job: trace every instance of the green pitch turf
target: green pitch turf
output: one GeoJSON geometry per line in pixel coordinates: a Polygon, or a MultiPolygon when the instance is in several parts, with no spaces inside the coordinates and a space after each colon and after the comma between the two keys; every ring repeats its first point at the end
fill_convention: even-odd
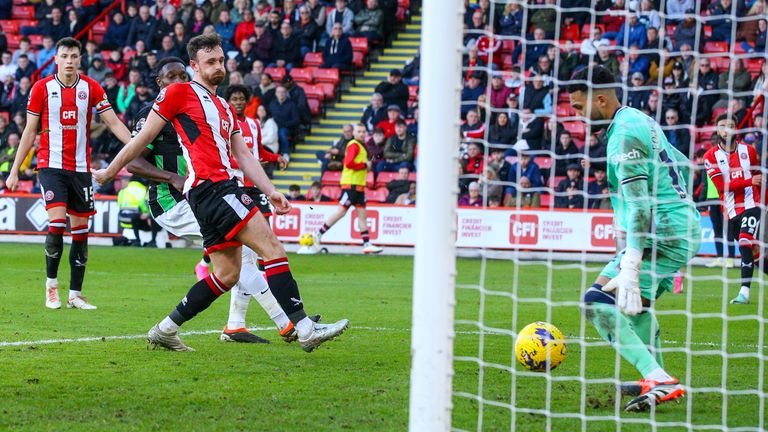
{"type": "MultiPolygon", "coordinates": [[[[335,256],[290,256],[309,313],[322,313],[326,321],[349,317],[352,326],[343,336],[310,354],[282,341],[254,301],[247,321],[273,344],[252,346],[218,342],[217,330],[225,325],[229,300],[226,296],[183,328],[200,333],[183,336],[184,341],[198,350],[194,354],[148,350],[143,336],[152,325],[168,313],[195,280],[191,270],[199,255],[197,251],[91,247],[84,294],[100,308],[96,311],[46,310],[43,304],[44,269],[41,245],[1,244],[0,249],[1,290],[0,315],[0,387],[4,395],[0,410],[0,430],[49,430],[398,431],[407,429],[409,380],[412,259],[403,257],[335,256]],[[41,340],[64,340],[56,343],[37,343],[41,340]],[[9,347],[8,342],[33,342],[9,347]]],[[[681,404],[661,405],[655,413],[625,414],[619,411],[611,383],[582,384],[575,377],[637,379],[632,367],[616,358],[613,349],[600,343],[594,330],[582,320],[576,305],[585,286],[590,285],[599,266],[591,264],[588,272],[569,264],[546,265],[500,261],[459,260],[455,356],[478,359],[455,362],[453,428],[465,430],[523,430],[528,431],[617,430],[646,431],[648,418],[671,425],[657,430],[689,430],[683,425],[719,425],[723,428],[756,427],[761,422],[759,389],[766,391],[766,369],[753,355],[768,355],[757,320],[725,321],[718,314],[745,318],[765,311],[756,302],[758,291],[753,289],[753,305],[724,307],[722,285],[715,270],[696,269],[695,277],[710,277],[687,286],[694,297],[665,295],[657,306],[663,312],[685,309],[688,301],[694,312],[713,314],[689,322],[683,314],[660,315],[665,347],[675,349],[665,354],[666,367],[687,384],[710,391],[690,394],[681,404]],[[505,333],[536,320],[547,320],[558,326],[570,339],[568,359],[550,374],[528,374],[514,361],[513,338],[505,333]],[[720,355],[724,334],[729,354],[752,353],[752,357],[725,359],[720,355]],[[548,307],[542,300],[551,285],[550,300],[574,304],[548,307]],[[741,394],[725,396],[712,390],[724,384],[741,394]],[[603,419],[586,421],[561,417],[569,413],[603,419]],[[687,361],[685,347],[698,353],[687,361]],[[483,403],[466,396],[481,394],[483,403]],[[488,328],[481,335],[478,320],[488,328]],[[691,329],[690,343],[686,345],[687,328],[691,329]],[[581,340],[590,345],[584,350],[577,341],[581,340]],[[554,415],[537,412],[548,408],[554,415]]],[[[67,296],[68,266],[66,258],[61,267],[62,296],[67,296]]],[[[735,295],[735,282],[727,295],[735,295]]]]}

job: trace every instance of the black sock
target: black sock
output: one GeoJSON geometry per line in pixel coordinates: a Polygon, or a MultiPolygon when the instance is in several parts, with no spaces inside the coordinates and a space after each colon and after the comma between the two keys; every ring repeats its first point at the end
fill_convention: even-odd
{"type": "Polygon", "coordinates": [[[319,233],[322,234],[323,234],[329,230],[330,228],[325,222],[319,230],[319,233]]]}
{"type": "Polygon", "coordinates": [[[63,250],[63,235],[66,225],[66,219],[57,219],[50,221],[45,244],[46,266],[46,273],[48,278],[53,279],[57,278],[59,264],[60,262],[63,250]]]}
{"type": "Polygon", "coordinates": [[[370,242],[370,238],[369,231],[367,230],[365,230],[360,233],[364,244],[368,244],[370,242]]]}
{"type": "Polygon", "coordinates": [[[739,246],[739,250],[741,254],[741,285],[749,287],[751,284],[754,268],[754,258],[751,245],[739,246]]]}
{"type": "Polygon", "coordinates": [[[265,261],[265,268],[268,284],[274,296],[292,323],[296,324],[302,319],[307,316],[303,309],[303,305],[297,284],[291,274],[287,257],[269,261],[265,261]]]}
{"type": "Polygon", "coordinates": [[[211,274],[204,279],[199,281],[191,287],[187,294],[171,313],[168,315],[176,324],[180,326],[185,322],[191,319],[199,313],[206,309],[223,293],[229,291],[231,287],[226,286],[213,275],[215,274],[211,274]]]}
{"type": "Polygon", "coordinates": [[[70,290],[77,291],[81,291],[83,283],[88,255],[88,248],[87,244],[88,238],[88,225],[72,227],[72,242],[69,259],[71,272],[70,283],[70,290]]]}

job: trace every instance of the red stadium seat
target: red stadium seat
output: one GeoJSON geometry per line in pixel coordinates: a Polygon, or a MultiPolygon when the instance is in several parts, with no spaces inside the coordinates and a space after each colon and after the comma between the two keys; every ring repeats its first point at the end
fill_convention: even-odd
{"type": "Polygon", "coordinates": [[[321,88],[323,92],[325,101],[331,101],[335,100],[337,96],[336,89],[336,85],[331,83],[324,82],[322,83],[316,83],[315,86],[321,88]]]}
{"type": "Polygon", "coordinates": [[[21,180],[23,181],[19,181],[17,187],[16,192],[23,193],[31,193],[34,187],[34,181],[28,180],[21,180]]]}
{"type": "Polygon", "coordinates": [[[369,49],[368,42],[367,38],[363,37],[350,37],[349,40],[352,46],[354,52],[360,52],[364,54],[362,55],[367,55],[369,49]]]}
{"type": "Polygon", "coordinates": [[[308,107],[309,105],[310,112],[313,117],[317,117],[321,116],[323,112],[322,109],[320,100],[312,98],[308,98],[307,101],[308,107]]]}
{"type": "Polygon", "coordinates": [[[293,68],[290,73],[296,83],[307,83],[311,84],[314,79],[312,73],[312,71],[304,68],[293,68]]]}
{"type": "Polygon", "coordinates": [[[363,69],[365,66],[365,56],[362,52],[356,51],[354,52],[353,53],[353,66],[357,69],[363,69]]]}
{"type": "Polygon", "coordinates": [[[704,30],[704,38],[707,39],[711,38],[713,31],[712,26],[710,25],[705,25],[703,26],[704,30]]]}
{"type": "Polygon", "coordinates": [[[104,21],[100,21],[96,23],[95,23],[93,27],[92,28],[92,32],[96,35],[101,35],[105,34],[108,26],[108,23],[104,21]]]}
{"type": "Polygon", "coordinates": [[[303,62],[304,67],[310,67],[314,66],[319,67],[323,62],[323,57],[322,53],[318,52],[308,52],[305,56],[303,62]]]}
{"type": "Polygon", "coordinates": [[[380,172],[376,179],[374,186],[377,188],[386,187],[386,184],[393,180],[397,179],[398,175],[398,172],[380,172]]]}
{"type": "Polygon", "coordinates": [[[565,129],[569,131],[574,138],[578,138],[584,140],[586,131],[584,123],[579,121],[574,122],[564,122],[563,125],[565,129]]]}
{"type": "Polygon", "coordinates": [[[553,202],[553,196],[549,194],[541,194],[540,197],[540,208],[552,208],[553,202]]]}
{"type": "Polygon", "coordinates": [[[268,74],[272,77],[273,81],[277,83],[281,81],[284,76],[285,76],[286,72],[285,68],[276,67],[272,68],[264,68],[264,72],[268,74]]]}
{"type": "Polygon", "coordinates": [[[417,173],[413,172],[412,171],[409,175],[409,181],[417,182],[417,173]]]}
{"type": "Polygon", "coordinates": [[[580,42],[583,38],[580,37],[580,30],[578,24],[572,24],[561,29],[560,39],[566,40],[570,40],[576,42],[580,42]]]}
{"type": "Polygon", "coordinates": [[[366,188],[373,189],[374,187],[374,173],[372,172],[368,172],[366,178],[366,188]]]}
{"type": "Polygon", "coordinates": [[[18,20],[19,19],[34,19],[35,11],[34,6],[14,6],[12,12],[12,19],[18,20]]]}
{"type": "Polygon", "coordinates": [[[535,163],[542,169],[549,169],[553,166],[553,161],[551,157],[545,156],[537,156],[535,159],[535,163]]]}
{"type": "Polygon", "coordinates": [[[409,96],[409,101],[418,101],[419,87],[418,85],[411,85],[413,86],[408,86],[409,96]]]}
{"type": "Polygon", "coordinates": [[[323,90],[320,86],[311,84],[303,83],[297,83],[305,92],[308,99],[314,99],[320,102],[324,101],[325,97],[323,90]]]}
{"type": "Polygon", "coordinates": [[[37,27],[39,22],[38,20],[30,19],[22,19],[16,21],[18,26],[19,26],[19,29],[24,26],[37,27]]]}
{"type": "Polygon", "coordinates": [[[575,115],[572,111],[570,106],[569,104],[559,103],[556,109],[556,113],[557,117],[570,117],[575,115]]]}
{"type": "Polygon", "coordinates": [[[508,39],[506,39],[502,41],[501,50],[501,54],[511,54],[514,50],[516,43],[514,40],[508,39]]]}
{"type": "Polygon", "coordinates": [[[378,189],[366,189],[365,192],[366,201],[373,202],[385,202],[388,195],[388,190],[385,188],[380,188],[378,189]]]}
{"type": "Polygon", "coordinates": [[[338,186],[341,178],[341,171],[325,171],[321,178],[321,186],[338,186]]]}
{"type": "Polygon", "coordinates": [[[715,72],[720,73],[728,71],[730,64],[730,59],[725,57],[711,57],[710,61],[712,68],[715,72]]]}
{"type": "Polygon", "coordinates": [[[706,42],[704,46],[704,53],[725,53],[729,52],[729,47],[728,42],[706,42]]]}
{"type": "Polygon", "coordinates": [[[337,186],[325,186],[321,188],[321,193],[335,201],[336,201],[340,198],[341,194],[341,188],[337,186]]]}
{"type": "Polygon", "coordinates": [[[502,54],[502,70],[507,71],[511,70],[514,64],[513,62],[512,55],[510,54],[502,54]]]}
{"type": "Polygon", "coordinates": [[[0,20],[0,29],[6,34],[14,34],[18,33],[19,29],[18,21],[12,20],[0,20]]]}
{"type": "Polygon", "coordinates": [[[41,47],[43,44],[43,36],[41,35],[29,35],[28,38],[30,41],[30,45],[33,47],[41,47]]]}
{"type": "Polygon", "coordinates": [[[410,8],[410,0],[398,0],[398,6],[403,8],[408,9],[410,8]]]}
{"type": "MultiPolygon", "coordinates": [[[[581,32],[581,38],[584,39],[588,39],[590,36],[592,25],[590,24],[586,24],[582,27],[581,32]]],[[[601,28],[602,32],[605,33],[605,28],[603,24],[597,24],[596,26],[600,28],[601,28]]]]}
{"type": "Polygon", "coordinates": [[[340,80],[339,70],[334,68],[328,68],[326,69],[322,68],[318,68],[313,71],[314,75],[314,79],[316,83],[330,83],[336,86],[339,84],[340,80]]]}
{"type": "Polygon", "coordinates": [[[760,73],[763,64],[766,60],[762,58],[750,58],[745,60],[745,69],[751,73],[760,73]]]}
{"type": "Polygon", "coordinates": [[[557,186],[562,180],[568,178],[565,176],[551,176],[548,181],[547,186],[553,189],[555,189],[557,186]]]}
{"type": "Polygon", "coordinates": [[[728,109],[727,107],[721,107],[712,110],[712,114],[711,121],[712,123],[716,123],[717,118],[721,115],[727,113],[728,109]]]}
{"type": "Polygon", "coordinates": [[[23,36],[15,34],[7,34],[6,36],[5,34],[7,41],[7,48],[13,50],[17,49],[19,46],[20,40],[23,36]]]}

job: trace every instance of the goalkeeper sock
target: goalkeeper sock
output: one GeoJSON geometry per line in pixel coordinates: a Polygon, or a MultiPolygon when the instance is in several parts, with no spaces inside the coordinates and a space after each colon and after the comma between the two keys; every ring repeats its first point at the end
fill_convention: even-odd
{"type": "Polygon", "coordinates": [[[613,345],[616,350],[623,358],[636,367],[636,368],[645,378],[653,371],[661,367],[654,357],[648,350],[642,339],[637,335],[630,322],[625,315],[619,312],[615,305],[600,303],[591,303],[586,306],[586,316],[593,324],[601,336],[613,345]]]}
{"type": "Polygon", "coordinates": [[[280,328],[287,327],[290,321],[270,290],[263,272],[258,269],[257,265],[252,262],[244,262],[241,271],[239,284],[246,293],[257,301],[273,322],[280,328]]]}
{"type": "Polygon", "coordinates": [[[657,319],[651,309],[646,309],[646,311],[638,315],[627,317],[631,323],[637,335],[654,355],[658,364],[663,368],[664,364],[661,349],[660,328],[657,319]]]}

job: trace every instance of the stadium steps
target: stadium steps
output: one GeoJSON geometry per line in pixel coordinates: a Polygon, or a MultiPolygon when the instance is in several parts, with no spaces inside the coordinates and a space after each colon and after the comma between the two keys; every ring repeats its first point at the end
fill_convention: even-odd
{"type": "Polygon", "coordinates": [[[372,59],[369,67],[341,97],[341,102],[327,108],[326,116],[314,125],[302,143],[298,143],[294,151],[290,156],[290,164],[286,171],[275,171],[273,182],[280,191],[287,192],[289,186],[297,183],[305,192],[313,181],[320,179],[320,165],[316,157],[316,152],[326,150],[334,140],[340,136],[342,125],[358,122],[374,91],[377,84],[388,77],[389,71],[394,68],[401,68],[416,55],[420,44],[421,16],[414,16],[393,42],[391,48],[386,48],[378,58],[372,59]]]}

